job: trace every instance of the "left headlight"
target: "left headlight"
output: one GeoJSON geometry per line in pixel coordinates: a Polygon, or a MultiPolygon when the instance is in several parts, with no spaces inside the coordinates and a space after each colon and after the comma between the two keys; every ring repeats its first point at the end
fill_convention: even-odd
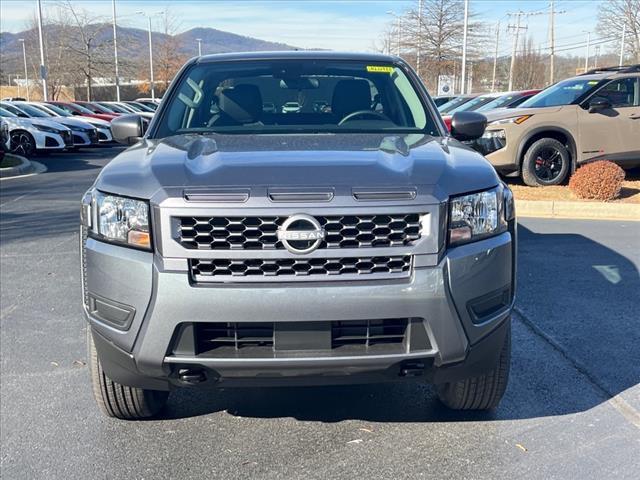
{"type": "Polygon", "coordinates": [[[151,250],[151,243],[149,221],[149,206],[147,202],[130,198],[97,192],[95,193],[96,223],[94,232],[101,240],[151,250]]]}
{"type": "Polygon", "coordinates": [[[460,245],[499,234],[507,230],[507,215],[515,215],[513,207],[513,199],[509,188],[501,185],[493,189],[471,194],[452,197],[449,204],[449,219],[448,238],[450,246],[460,245]]]}
{"type": "Polygon", "coordinates": [[[61,134],[63,131],[60,130],[55,128],[43,125],[37,124],[33,124],[34,127],[38,130],[50,133],[61,134]]]}

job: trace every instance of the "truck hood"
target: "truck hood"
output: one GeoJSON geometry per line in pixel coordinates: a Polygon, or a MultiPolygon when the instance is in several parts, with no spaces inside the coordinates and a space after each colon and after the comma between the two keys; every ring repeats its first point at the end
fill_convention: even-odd
{"type": "Polygon", "coordinates": [[[185,135],[169,137],[161,140],[144,140],[121,153],[105,167],[96,181],[95,187],[107,192],[140,198],[150,198],[160,190],[172,187],[196,188],[201,187],[259,186],[276,187],[348,186],[353,187],[388,186],[429,186],[428,192],[441,201],[452,195],[494,187],[500,181],[493,168],[481,155],[449,137],[435,137],[419,134],[406,135],[356,134],[264,135],[216,135],[185,135]]]}
{"type": "Polygon", "coordinates": [[[544,114],[559,111],[563,106],[555,106],[553,107],[531,108],[509,108],[497,109],[486,112],[482,112],[487,118],[488,123],[498,120],[526,115],[544,114]]]}

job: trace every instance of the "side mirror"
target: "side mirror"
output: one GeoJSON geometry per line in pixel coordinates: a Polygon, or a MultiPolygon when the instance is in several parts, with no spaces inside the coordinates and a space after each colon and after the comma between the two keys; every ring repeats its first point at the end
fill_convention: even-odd
{"type": "Polygon", "coordinates": [[[589,113],[596,113],[603,110],[610,109],[611,105],[610,101],[606,98],[602,97],[595,97],[589,101],[589,113]]]}
{"type": "Polygon", "coordinates": [[[487,122],[487,118],[482,114],[475,112],[458,112],[453,115],[451,122],[451,133],[452,137],[460,141],[467,141],[476,139],[481,137],[484,133],[487,122]]]}
{"type": "Polygon", "coordinates": [[[129,145],[136,143],[143,137],[148,125],[148,120],[137,114],[129,114],[127,115],[122,115],[113,119],[111,122],[111,129],[113,137],[118,143],[129,145]]]}

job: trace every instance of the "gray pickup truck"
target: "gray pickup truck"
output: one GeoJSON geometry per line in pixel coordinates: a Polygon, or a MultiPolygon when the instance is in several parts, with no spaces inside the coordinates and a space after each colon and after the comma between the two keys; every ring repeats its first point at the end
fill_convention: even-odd
{"type": "Polygon", "coordinates": [[[180,70],[151,121],[140,115],[119,116],[112,124],[114,138],[131,146],[107,164],[82,200],[81,217],[83,305],[88,322],[88,348],[95,398],[105,414],[127,420],[158,415],[173,389],[203,385],[244,386],[347,384],[362,382],[413,381],[434,383],[443,404],[455,409],[487,409],[497,407],[508,383],[511,343],[510,316],[514,300],[516,243],[514,197],[485,159],[462,143],[482,136],[486,119],[473,112],[455,114],[449,135],[429,95],[413,71],[399,58],[381,55],[322,52],[285,52],[212,55],[192,59],[180,70]],[[282,113],[282,106],[294,101],[301,107],[295,112],[282,113]]]}

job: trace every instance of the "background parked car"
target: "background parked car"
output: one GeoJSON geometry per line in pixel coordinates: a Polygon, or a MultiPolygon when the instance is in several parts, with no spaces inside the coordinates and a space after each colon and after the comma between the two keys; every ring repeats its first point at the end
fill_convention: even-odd
{"type": "Polygon", "coordinates": [[[36,152],[61,151],[67,148],[73,147],[72,131],[62,125],[42,118],[25,118],[19,117],[1,106],[0,109],[0,117],[8,124],[10,140],[10,152],[27,157],[33,156],[36,152]]]}
{"type": "Polygon", "coordinates": [[[46,103],[52,105],[53,105],[62,109],[75,116],[89,117],[101,119],[110,122],[114,118],[118,115],[112,114],[100,113],[96,113],[92,111],[81,105],[75,103],[69,102],[54,101],[50,101],[46,103]]]}
{"type": "MultiPolygon", "coordinates": [[[[30,102],[31,105],[44,111],[54,116],[62,117],[66,117],[69,119],[76,119],[91,125],[97,130],[98,143],[107,143],[113,141],[109,121],[103,120],[97,118],[81,116],[73,116],[63,109],[55,105],[52,105],[40,102],[30,102]]],[[[67,123],[63,122],[61,123],[65,124],[67,123]]]]}
{"type": "Polygon", "coordinates": [[[438,107],[438,111],[443,115],[448,114],[454,109],[461,105],[474,99],[479,94],[468,94],[464,95],[460,95],[445,103],[439,106],[438,107]]]}
{"type": "Polygon", "coordinates": [[[118,113],[113,110],[103,106],[96,102],[79,101],[75,101],[74,103],[83,107],[97,114],[108,114],[116,117],[121,115],[121,113],[118,113]]]}
{"type": "Polygon", "coordinates": [[[456,98],[458,96],[454,95],[441,95],[443,96],[438,96],[432,97],[433,100],[437,107],[439,107],[452,100],[456,98]]]}
{"type": "Polygon", "coordinates": [[[640,64],[626,67],[600,68],[557,83],[525,101],[519,108],[495,110],[486,114],[489,123],[483,137],[472,143],[502,174],[516,176],[521,175],[525,183],[532,186],[556,185],[565,181],[578,164],[603,158],[617,163],[625,169],[640,165],[640,64]]]}
{"type": "MultiPolygon", "coordinates": [[[[98,142],[96,129],[90,124],[78,119],[52,115],[44,111],[25,102],[11,102],[10,105],[13,109],[12,112],[19,116],[24,116],[21,114],[25,114],[31,118],[43,118],[57,123],[71,129],[74,148],[83,147],[90,147],[96,145],[98,142]],[[18,113],[16,109],[22,113],[18,113]]],[[[7,103],[0,103],[5,108],[7,108],[7,103]]]]}

